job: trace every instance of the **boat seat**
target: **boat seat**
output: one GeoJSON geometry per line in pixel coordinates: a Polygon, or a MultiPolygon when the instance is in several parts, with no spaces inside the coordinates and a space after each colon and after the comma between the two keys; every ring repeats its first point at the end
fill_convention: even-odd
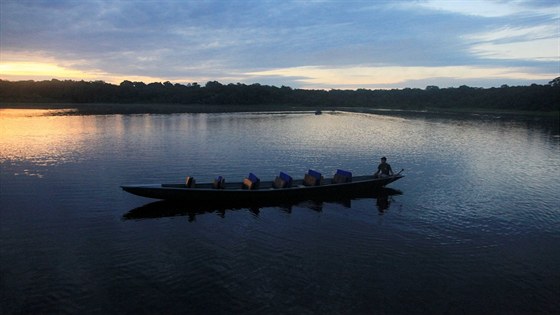
{"type": "Polygon", "coordinates": [[[248,177],[243,180],[242,188],[252,190],[257,189],[259,188],[260,180],[255,174],[251,173],[249,173],[248,177]]]}
{"type": "Polygon", "coordinates": [[[194,177],[187,176],[185,181],[185,185],[187,188],[191,188],[195,187],[195,181],[194,177]]]}
{"type": "Polygon", "coordinates": [[[334,184],[343,183],[347,183],[352,181],[352,173],[348,171],[337,169],[337,171],[333,177],[332,182],[334,184]]]}
{"type": "Polygon", "coordinates": [[[216,177],[212,185],[213,188],[216,189],[224,189],[225,187],[225,179],[221,176],[217,176],[219,177],[216,177]]]}
{"type": "Polygon", "coordinates": [[[281,173],[275,178],[273,185],[274,188],[290,188],[292,185],[293,180],[291,176],[283,172],[279,172],[281,173]]]}
{"type": "Polygon", "coordinates": [[[304,176],[303,185],[308,186],[318,186],[322,184],[323,178],[322,174],[316,171],[309,169],[307,173],[304,176]]]}

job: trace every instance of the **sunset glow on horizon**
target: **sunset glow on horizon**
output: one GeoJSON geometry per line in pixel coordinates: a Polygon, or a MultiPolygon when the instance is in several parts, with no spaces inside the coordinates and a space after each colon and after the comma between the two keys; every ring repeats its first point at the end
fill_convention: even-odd
{"type": "Polygon", "coordinates": [[[0,63],[0,69],[1,79],[12,81],[20,81],[31,80],[38,81],[55,79],[60,80],[69,80],[102,81],[114,84],[118,84],[125,80],[134,81],[138,81],[155,82],[153,81],[165,82],[162,78],[142,76],[120,76],[113,74],[98,72],[94,71],[88,72],[62,67],[54,63],[30,62],[12,62],[8,63],[0,63]]]}
{"type": "Polygon", "coordinates": [[[16,62],[0,63],[0,72],[3,79],[12,80],[41,80],[54,78],[63,79],[85,79],[83,80],[95,79],[101,75],[61,67],[55,64],[37,62],[17,61],[16,62]]]}

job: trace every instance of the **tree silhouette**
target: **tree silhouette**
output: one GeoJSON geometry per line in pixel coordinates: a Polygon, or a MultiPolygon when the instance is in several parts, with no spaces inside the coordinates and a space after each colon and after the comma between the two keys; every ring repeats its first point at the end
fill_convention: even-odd
{"type": "Polygon", "coordinates": [[[186,84],[153,82],[148,84],[126,80],[117,85],[111,84],[101,81],[73,81],[69,80],[31,81],[13,81],[0,80],[0,101],[5,102],[24,102],[97,103],[128,103],[226,105],[284,105],[328,108],[341,107],[353,107],[399,109],[420,109],[433,108],[454,109],[469,108],[511,110],[552,111],[560,109],[560,77],[556,77],[546,85],[514,86],[503,85],[499,88],[476,88],[463,85],[459,87],[441,88],[429,84],[424,90],[413,88],[382,90],[359,89],[355,90],[312,90],[294,89],[286,86],[276,87],[256,83],[249,85],[240,83],[224,85],[217,81],[208,81],[203,87],[195,82],[186,84]]]}

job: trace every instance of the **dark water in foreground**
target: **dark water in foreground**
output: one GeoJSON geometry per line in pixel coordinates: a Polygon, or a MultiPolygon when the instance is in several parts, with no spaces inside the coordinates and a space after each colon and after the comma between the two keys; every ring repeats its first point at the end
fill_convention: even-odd
{"type": "Polygon", "coordinates": [[[40,116],[35,112],[0,111],[0,313],[193,314],[268,313],[309,314],[527,314],[560,312],[560,143],[559,130],[542,123],[485,119],[470,120],[379,116],[363,114],[329,113],[317,116],[309,113],[68,116],[40,116]],[[397,171],[404,167],[406,177],[389,186],[403,193],[391,196],[234,209],[190,208],[186,205],[170,205],[122,193],[119,184],[177,182],[189,175],[206,182],[218,175],[235,182],[251,171],[268,180],[282,170],[298,178],[310,167],[329,175],[340,167],[361,174],[371,173],[383,154],[397,171]]]}

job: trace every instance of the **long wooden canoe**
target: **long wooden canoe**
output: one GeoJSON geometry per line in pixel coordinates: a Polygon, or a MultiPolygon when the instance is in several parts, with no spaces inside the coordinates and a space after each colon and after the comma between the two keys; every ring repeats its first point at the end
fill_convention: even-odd
{"type": "Polygon", "coordinates": [[[293,180],[290,187],[284,188],[275,188],[274,181],[264,181],[260,182],[257,189],[245,189],[242,182],[227,183],[221,188],[214,188],[214,183],[198,183],[188,188],[186,184],[147,184],[125,185],[121,186],[123,190],[132,194],[144,197],[163,200],[176,200],[201,203],[202,202],[214,202],[219,201],[224,203],[249,202],[285,201],[310,200],[327,196],[341,196],[363,193],[384,187],[405,176],[398,174],[393,176],[378,178],[371,175],[352,177],[351,182],[333,183],[333,179],[323,179],[320,185],[306,186],[303,180],[293,180]]]}
{"type": "Polygon", "coordinates": [[[227,212],[242,209],[247,209],[257,215],[258,215],[262,208],[273,207],[289,213],[291,213],[293,207],[305,208],[316,211],[322,211],[324,205],[328,203],[341,205],[346,208],[352,208],[352,201],[358,199],[375,199],[376,201],[371,206],[375,205],[380,212],[384,212],[389,206],[391,196],[403,194],[400,190],[384,187],[372,191],[358,192],[341,196],[330,195],[314,198],[310,200],[275,200],[259,202],[233,202],[225,203],[219,200],[213,201],[207,201],[199,203],[195,202],[188,202],[169,200],[160,200],[149,203],[133,209],[123,215],[123,219],[128,220],[148,219],[179,216],[188,216],[189,221],[193,221],[197,216],[209,213],[218,213],[223,217],[227,212]]]}

